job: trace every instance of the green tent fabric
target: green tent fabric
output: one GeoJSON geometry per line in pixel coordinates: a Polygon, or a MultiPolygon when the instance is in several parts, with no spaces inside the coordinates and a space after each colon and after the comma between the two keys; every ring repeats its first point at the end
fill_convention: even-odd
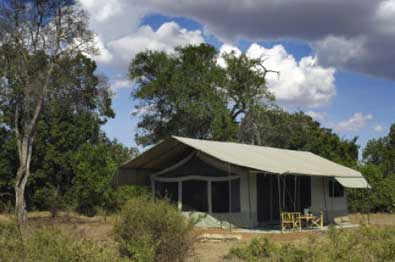
{"type": "Polygon", "coordinates": [[[264,172],[281,175],[285,174],[296,175],[318,176],[333,177],[342,185],[349,188],[370,188],[368,183],[361,173],[355,170],[326,159],[310,152],[292,150],[288,150],[270,147],[250,145],[230,142],[223,142],[195,139],[173,136],[172,137],[160,143],[141,155],[137,158],[126,163],[125,166],[133,167],[141,163],[149,161],[153,155],[152,151],[156,151],[156,156],[171,151],[170,144],[175,148],[174,144],[179,143],[192,148],[217,160],[234,165],[247,168],[254,172],[264,172]]]}

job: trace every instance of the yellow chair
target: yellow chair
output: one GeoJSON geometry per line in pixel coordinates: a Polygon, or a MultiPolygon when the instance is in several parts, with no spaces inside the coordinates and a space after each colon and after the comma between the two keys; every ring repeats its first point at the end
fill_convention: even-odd
{"type": "Polygon", "coordinates": [[[319,216],[313,216],[315,217],[311,220],[311,224],[314,226],[320,227],[321,231],[323,228],[323,212],[321,211],[319,216]]]}
{"type": "Polygon", "coordinates": [[[282,232],[283,232],[288,229],[293,230],[301,230],[301,213],[299,212],[282,212],[281,215],[281,226],[282,232]]]}

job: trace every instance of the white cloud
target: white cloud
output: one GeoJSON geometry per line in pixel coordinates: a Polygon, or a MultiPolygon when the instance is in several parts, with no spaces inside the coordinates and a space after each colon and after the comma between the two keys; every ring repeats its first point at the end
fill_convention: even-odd
{"type": "Polygon", "coordinates": [[[91,15],[95,20],[100,21],[104,21],[122,12],[122,5],[120,1],[118,0],[80,0],[80,2],[85,9],[89,10],[89,12],[93,15],[91,15]]]}
{"type": "Polygon", "coordinates": [[[111,89],[115,92],[119,90],[119,89],[131,87],[132,86],[132,82],[130,80],[126,79],[116,79],[112,81],[111,85],[111,89]]]}
{"type": "Polygon", "coordinates": [[[374,127],[374,131],[378,132],[382,132],[384,129],[385,128],[381,125],[377,125],[374,127]]]}
{"type": "Polygon", "coordinates": [[[220,55],[219,60],[218,58],[217,64],[222,67],[225,68],[227,67],[226,63],[222,56],[222,54],[229,54],[233,52],[237,58],[238,57],[241,55],[241,50],[238,48],[232,45],[228,44],[223,44],[220,49],[219,51],[220,55]]]}
{"type": "Polygon", "coordinates": [[[129,36],[133,37],[138,30],[142,18],[147,14],[158,13],[166,15],[188,17],[202,23],[205,33],[213,35],[227,42],[234,42],[239,39],[258,40],[273,40],[298,39],[310,43],[316,52],[321,66],[332,66],[387,78],[394,79],[395,73],[395,60],[390,58],[395,56],[395,50],[393,46],[395,39],[395,0],[350,0],[346,1],[342,0],[323,1],[300,0],[297,5],[293,0],[251,0],[247,1],[225,0],[211,1],[207,0],[195,1],[186,1],[170,0],[166,1],[148,0],[78,0],[89,13],[91,27],[100,37],[106,48],[109,43],[129,36]]]}
{"type": "Polygon", "coordinates": [[[314,120],[319,121],[323,121],[327,118],[327,114],[325,112],[321,112],[313,111],[309,110],[311,111],[306,111],[305,113],[313,118],[314,120]]]}
{"type": "MultiPolygon", "coordinates": [[[[189,17],[205,25],[205,31],[215,35],[225,42],[236,42],[240,39],[246,39],[255,41],[268,40],[281,40],[296,39],[305,41],[311,44],[319,54],[320,64],[326,66],[334,66],[345,69],[391,79],[395,79],[395,60],[390,58],[395,56],[393,45],[395,41],[395,0],[314,0],[302,0],[298,1],[290,0],[250,0],[246,1],[228,0],[211,0],[189,1],[169,0],[165,1],[149,0],[143,0],[153,11],[168,15],[189,17]],[[327,45],[323,51],[319,49],[325,45],[325,41],[327,45]]],[[[143,1],[133,0],[139,3],[143,1]]]]}
{"type": "Polygon", "coordinates": [[[358,131],[362,129],[366,126],[367,122],[373,119],[373,115],[372,114],[368,114],[364,115],[363,113],[357,112],[359,113],[354,113],[351,117],[345,120],[340,122],[336,125],[336,129],[339,131],[358,131]]]}
{"type": "MultiPolygon", "coordinates": [[[[266,48],[255,43],[253,43],[246,52],[247,56],[251,58],[263,58],[265,67],[268,69],[278,71],[280,75],[273,73],[267,73],[267,81],[268,89],[275,95],[276,101],[281,104],[289,106],[316,107],[327,105],[336,94],[335,81],[335,68],[325,68],[319,65],[316,58],[311,56],[303,57],[298,63],[293,55],[288,53],[282,45],[277,45],[271,48],[266,48]]],[[[220,48],[221,53],[234,51],[238,56],[241,52],[237,47],[225,44],[220,48]]],[[[218,64],[225,66],[223,59],[219,59],[218,64]]]]}
{"type": "Polygon", "coordinates": [[[335,69],[331,68],[325,68],[319,65],[315,57],[309,56],[303,57],[299,62],[290,54],[286,51],[282,45],[277,45],[271,48],[266,48],[257,44],[252,44],[247,51],[247,55],[252,58],[264,57],[266,59],[264,63],[268,69],[275,70],[280,72],[280,77],[276,74],[268,74],[267,77],[269,90],[275,95],[276,99],[279,103],[295,106],[318,107],[329,103],[336,93],[335,84],[335,69]]]}
{"type": "Polygon", "coordinates": [[[105,47],[102,41],[99,36],[96,35],[94,38],[94,45],[96,49],[97,47],[98,53],[97,55],[89,56],[97,62],[100,63],[109,63],[112,61],[113,57],[113,56],[109,50],[105,47]]]}
{"type": "Polygon", "coordinates": [[[180,27],[175,21],[162,24],[156,32],[149,26],[141,26],[134,34],[109,42],[108,46],[111,51],[117,58],[121,66],[128,65],[134,55],[145,50],[165,51],[169,53],[173,52],[175,47],[182,46],[190,44],[195,45],[204,42],[201,31],[198,30],[194,31],[189,31],[180,27]]]}
{"type": "Polygon", "coordinates": [[[376,22],[380,25],[379,27],[381,32],[384,33],[389,34],[393,34],[395,33],[395,29],[394,25],[395,21],[395,0],[387,0],[379,3],[375,14],[376,22]]]}

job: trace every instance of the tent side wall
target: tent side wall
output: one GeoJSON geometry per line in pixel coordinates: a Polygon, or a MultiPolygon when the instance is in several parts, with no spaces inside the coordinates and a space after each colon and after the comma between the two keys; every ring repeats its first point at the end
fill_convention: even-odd
{"type": "Polygon", "coordinates": [[[311,182],[311,211],[319,213],[317,212],[324,211],[324,218],[326,222],[332,222],[338,217],[348,216],[348,211],[346,190],[344,190],[344,196],[340,197],[330,197],[329,192],[329,182],[330,178],[326,177],[312,177],[311,182]]]}
{"type": "Polygon", "coordinates": [[[219,213],[211,212],[213,213],[193,212],[182,212],[186,215],[194,218],[199,220],[197,226],[206,227],[219,227],[226,228],[230,226],[235,227],[248,228],[252,228],[257,226],[256,200],[256,189],[255,174],[250,174],[246,172],[246,174],[240,176],[240,212],[224,213],[219,213]]]}
{"type": "Polygon", "coordinates": [[[112,183],[116,187],[120,186],[129,185],[150,186],[150,182],[149,175],[153,173],[152,171],[141,169],[135,169],[120,167],[117,171],[113,178],[112,183]]]}

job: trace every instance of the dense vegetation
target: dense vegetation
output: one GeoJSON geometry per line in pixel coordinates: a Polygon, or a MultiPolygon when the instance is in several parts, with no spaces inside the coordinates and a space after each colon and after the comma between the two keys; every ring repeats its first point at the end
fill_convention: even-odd
{"type": "Polygon", "coordinates": [[[355,230],[340,230],[330,229],[327,236],[312,236],[305,242],[298,242],[290,244],[275,244],[264,238],[251,241],[248,245],[233,248],[226,257],[228,261],[269,262],[297,262],[301,261],[312,262],[318,261],[327,262],[347,262],[351,261],[355,262],[370,261],[368,262],[391,261],[395,260],[395,228],[376,228],[362,227],[355,230]]]}

